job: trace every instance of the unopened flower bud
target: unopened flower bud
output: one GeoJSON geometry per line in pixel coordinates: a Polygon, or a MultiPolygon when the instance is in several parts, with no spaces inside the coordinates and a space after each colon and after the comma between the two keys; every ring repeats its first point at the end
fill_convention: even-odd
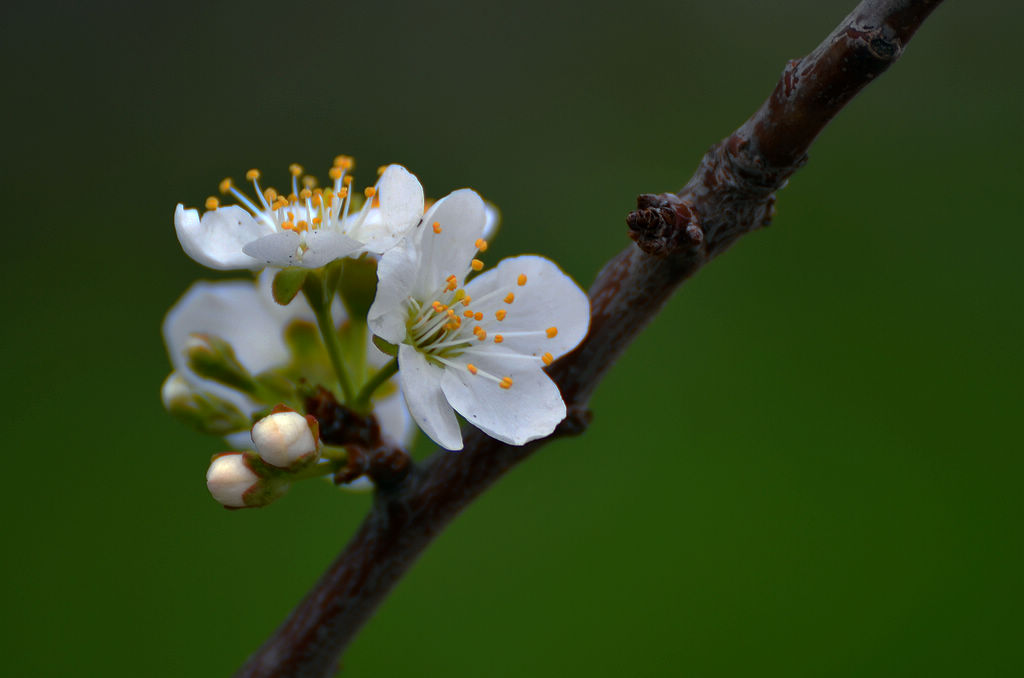
{"type": "Polygon", "coordinates": [[[213,498],[227,508],[245,508],[265,506],[281,496],[287,488],[287,484],[279,484],[270,479],[262,478],[252,469],[246,456],[252,453],[225,453],[214,457],[206,474],[207,486],[213,498]]]}
{"type": "Polygon", "coordinates": [[[320,451],[319,434],[317,421],[314,417],[293,411],[278,411],[258,421],[252,428],[252,439],[257,453],[266,463],[276,467],[292,469],[313,462],[319,457],[320,451]]]}
{"type": "Polygon", "coordinates": [[[164,406],[167,410],[171,411],[177,408],[185,408],[190,405],[192,397],[192,390],[186,379],[176,372],[172,372],[166,379],[161,388],[161,396],[164,406]]]}

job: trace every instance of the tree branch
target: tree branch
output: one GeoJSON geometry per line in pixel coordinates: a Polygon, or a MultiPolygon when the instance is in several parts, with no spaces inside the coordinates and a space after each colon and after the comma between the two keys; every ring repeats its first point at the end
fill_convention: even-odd
{"type": "Polygon", "coordinates": [[[586,408],[595,387],[612,364],[684,280],[745,233],[767,224],[774,213],[775,193],[806,160],[806,152],[820,131],[859,91],[900,57],[911,36],[941,0],[864,0],[809,56],[789,62],[770,97],[737,131],[708,151],[689,183],[677,193],[641,196],[626,222],[636,243],[615,257],[600,272],[589,293],[592,312],[589,336],[576,350],[553,365],[549,372],[560,388],[570,413],[551,437],[520,447],[505,445],[473,429],[466,436],[464,450],[457,454],[441,452],[412,470],[402,482],[379,488],[372,510],[345,549],[290,616],[238,672],[237,677],[322,677],[334,674],[340,654],[427,545],[464,508],[507,471],[552,439],[584,431],[589,418],[586,408]]]}

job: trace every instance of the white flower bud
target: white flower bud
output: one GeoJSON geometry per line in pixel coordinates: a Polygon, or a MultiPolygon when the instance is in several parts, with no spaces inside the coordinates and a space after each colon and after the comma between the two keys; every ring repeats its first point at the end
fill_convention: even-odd
{"type": "Polygon", "coordinates": [[[177,372],[172,372],[166,379],[161,388],[161,395],[162,401],[166,409],[170,410],[176,407],[186,407],[191,403],[192,395],[192,390],[186,379],[177,372]]]}
{"type": "Polygon", "coordinates": [[[248,506],[245,499],[246,493],[257,488],[262,480],[246,465],[242,453],[227,453],[213,459],[206,475],[208,489],[216,501],[229,508],[242,508],[248,506]]]}
{"type": "Polygon", "coordinates": [[[251,434],[256,451],[266,463],[279,468],[293,468],[316,460],[319,456],[319,434],[316,419],[310,416],[305,416],[293,411],[281,411],[264,417],[253,426],[251,434]]]}

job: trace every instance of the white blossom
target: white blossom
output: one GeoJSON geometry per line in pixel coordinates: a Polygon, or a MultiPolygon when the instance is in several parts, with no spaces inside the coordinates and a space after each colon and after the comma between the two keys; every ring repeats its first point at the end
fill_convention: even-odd
{"type": "Polygon", "coordinates": [[[367,321],[372,331],[385,340],[398,345],[399,382],[411,415],[428,436],[448,450],[462,449],[462,438],[455,412],[491,436],[516,446],[550,434],[567,413],[558,389],[542,368],[572,349],[585,337],[589,322],[589,305],[586,295],[555,263],[538,256],[522,256],[504,260],[495,268],[465,283],[465,276],[484,267],[475,254],[488,248],[482,234],[487,218],[484,202],[475,192],[464,188],[435,203],[416,228],[403,242],[383,255],[378,267],[379,287],[367,321]]]}
{"type": "Polygon", "coordinates": [[[257,199],[253,200],[226,179],[220,184],[221,192],[233,194],[239,205],[221,206],[218,199],[211,197],[206,200],[207,211],[201,216],[197,210],[178,205],[175,214],[176,232],[184,251],[201,265],[220,270],[297,266],[316,269],[336,259],[365,252],[380,254],[395,244],[422,217],[424,206],[423,190],[417,178],[400,165],[391,165],[384,169],[375,186],[366,189],[366,200],[361,211],[351,213],[350,176],[346,173],[352,165],[351,158],[339,156],[330,172],[333,185],[324,189],[299,186],[300,177],[305,178],[301,166],[291,165],[292,191],[286,197],[272,188],[261,189],[259,171],[251,169],[246,176],[253,184],[257,199]]]}

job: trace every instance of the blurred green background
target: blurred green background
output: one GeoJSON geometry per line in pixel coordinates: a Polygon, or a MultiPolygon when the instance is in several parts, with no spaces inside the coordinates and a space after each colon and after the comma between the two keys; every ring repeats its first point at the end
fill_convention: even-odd
{"type": "MultiPolygon", "coordinates": [[[[553,444],[503,480],[442,535],[367,626],[344,660],[350,676],[716,676],[1015,675],[1021,670],[1021,378],[1024,373],[1021,276],[1022,91],[1019,60],[1012,56],[1024,10],[1018,2],[949,2],[926,23],[897,65],[849,106],[812,149],[811,161],[780,195],[775,225],[745,238],[688,283],[612,371],[594,399],[595,422],[586,436],[553,444]]],[[[227,512],[210,500],[202,476],[218,443],[184,428],[161,411],[158,387],[170,368],[158,333],[162,315],[196,277],[214,277],[180,252],[171,221],[176,202],[200,205],[221,178],[255,166],[280,184],[291,161],[323,175],[337,152],[356,155],[364,182],[385,161],[407,164],[435,197],[469,184],[501,207],[505,226],[489,255],[545,253],[587,286],[603,262],[627,244],[624,218],[638,193],[681,187],[707,147],[741,123],[768,94],[787,59],[808,53],[853,6],[853,1],[636,1],[628,3],[165,3],[13,3],[3,8],[5,250],[3,294],[5,517],[3,674],[23,676],[225,676],[262,642],[326,567],[366,512],[369,500],[309,482],[266,511],[227,512]]]]}

